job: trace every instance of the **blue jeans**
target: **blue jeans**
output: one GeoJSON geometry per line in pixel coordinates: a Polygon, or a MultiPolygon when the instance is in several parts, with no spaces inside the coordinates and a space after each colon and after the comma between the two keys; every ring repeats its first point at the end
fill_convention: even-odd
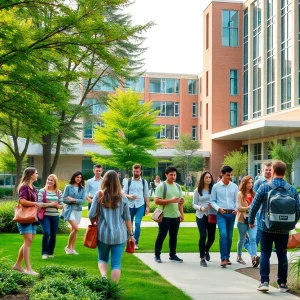
{"type": "Polygon", "coordinates": [[[137,244],[138,244],[141,230],[141,222],[145,212],[145,205],[143,205],[137,208],[129,208],[131,217],[131,222],[133,223],[134,218],[135,220],[135,225],[134,236],[136,243],[137,244]]]}
{"type": "Polygon", "coordinates": [[[283,234],[270,233],[263,231],[262,232],[259,228],[260,232],[261,255],[260,262],[260,270],[261,282],[269,282],[270,266],[270,258],[272,251],[272,246],[274,241],[275,244],[277,257],[278,259],[278,271],[277,278],[278,276],[277,283],[280,284],[286,284],[287,280],[288,270],[287,249],[287,245],[289,236],[289,233],[283,234]]]}
{"type": "Polygon", "coordinates": [[[246,233],[248,232],[249,239],[249,243],[245,243],[245,247],[247,251],[251,257],[257,255],[257,246],[256,242],[257,226],[253,227],[255,228],[250,228],[248,224],[237,222],[237,226],[239,238],[237,245],[237,254],[240,258],[242,255],[242,249],[245,241],[246,233]]]}
{"type": "Polygon", "coordinates": [[[111,268],[112,270],[121,268],[121,260],[124,249],[125,243],[113,245],[106,244],[98,240],[98,263],[103,262],[107,263],[108,265],[110,251],[111,253],[111,268]]]}
{"type": "Polygon", "coordinates": [[[56,236],[58,228],[59,222],[59,216],[50,216],[44,215],[44,217],[43,221],[39,221],[42,227],[43,232],[42,245],[42,254],[44,254],[53,255],[56,242],[56,236]]]}
{"type": "Polygon", "coordinates": [[[217,216],[217,223],[219,231],[220,237],[219,243],[220,245],[220,255],[222,260],[225,259],[229,259],[232,242],[233,231],[235,220],[235,215],[231,213],[227,214],[223,214],[218,213],[217,216]]]}

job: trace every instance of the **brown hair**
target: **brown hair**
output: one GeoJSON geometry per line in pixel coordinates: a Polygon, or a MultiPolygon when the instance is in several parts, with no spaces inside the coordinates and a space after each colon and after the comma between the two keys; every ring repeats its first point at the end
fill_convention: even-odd
{"type": "Polygon", "coordinates": [[[280,176],[284,176],[285,174],[286,168],[286,164],[282,161],[278,160],[274,160],[272,164],[273,170],[276,174],[276,175],[280,176]]]}
{"type": "Polygon", "coordinates": [[[264,166],[269,167],[273,166],[272,165],[272,162],[266,162],[265,161],[264,166]]]}
{"type": "MultiPolygon", "coordinates": [[[[56,175],[55,174],[51,174],[46,178],[49,179],[47,178],[52,177],[54,180],[54,188],[56,195],[58,192],[58,179],[56,175]]],[[[44,188],[47,192],[48,188],[47,181],[44,187],[44,188]]]]}
{"type": "Polygon", "coordinates": [[[28,185],[30,181],[32,175],[36,172],[36,168],[32,167],[30,167],[26,168],[23,172],[22,177],[20,181],[20,183],[18,187],[18,192],[20,188],[23,184],[28,185]]]}
{"type": "MultiPolygon", "coordinates": [[[[241,181],[241,182],[239,186],[239,190],[242,194],[245,199],[246,197],[246,186],[251,178],[253,181],[254,182],[253,178],[250,176],[244,176],[241,181]]],[[[253,185],[249,192],[252,196],[253,198],[255,195],[255,193],[253,189],[253,185]]]]}
{"type": "Polygon", "coordinates": [[[103,193],[102,200],[101,199],[102,205],[106,208],[110,208],[114,209],[118,208],[118,204],[122,202],[122,191],[120,183],[118,176],[116,172],[112,170],[108,170],[105,174],[103,178],[103,181],[101,187],[103,193]]]}
{"type": "Polygon", "coordinates": [[[139,164],[134,164],[132,168],[135,169],[141,169],[141,165],[139,164]]]}

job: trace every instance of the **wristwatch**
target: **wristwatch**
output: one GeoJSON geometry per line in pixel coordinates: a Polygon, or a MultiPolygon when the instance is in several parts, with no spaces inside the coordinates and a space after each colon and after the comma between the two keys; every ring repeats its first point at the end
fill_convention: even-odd
{"type": "Polygon", "coordinates": [[[134,236],[134,234],[129,234],[130,236],[134,236]]]}

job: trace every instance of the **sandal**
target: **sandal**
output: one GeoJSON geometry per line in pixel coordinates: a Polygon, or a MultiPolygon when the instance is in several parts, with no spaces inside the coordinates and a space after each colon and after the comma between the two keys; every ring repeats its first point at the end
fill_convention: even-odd
{"type": "Polygon", "coordinates": [[[25,273],[25,269],[21,268],[23,267],[17,267],[15,264],[12,268],[12,270],[13,270],[17,271],[21,273],[25,273]]]}
{"type": "Polygon", "coordinates": [[[246,264],[244,260],[240,257],[238,257],[236,261],[241,264],[244,265],[246,264]]]}

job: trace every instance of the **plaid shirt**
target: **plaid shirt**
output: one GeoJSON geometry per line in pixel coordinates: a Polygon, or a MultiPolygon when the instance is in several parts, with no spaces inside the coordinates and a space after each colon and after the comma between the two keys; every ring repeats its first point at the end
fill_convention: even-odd
{"type": "MultiPolygon", "coordinates": [[[[269,230],[265,225],[265,211],[267,206],[268,200],[268,193],[271,189],[271,187],[266,183],[267,184],[262,184],[259,188],[256,194],[251,206],[249,216],[249,224],[254,224],[256,214],[260,208],[261,207],[262,207],[259,220],[258,221],[258,228],[263,231],[271,233],[287,234],[287,231],[275,230],[269,230]]],[[[295,225],[296,225],[300,217],[300,207],[299,196],[297,191],[292,185],[290,189],[290,190],[292,194],[293,194],[296,201],[296,216],[295,225]]],[[[281,187],[285,186],[286,182],[281,178],[273,178],[272,183],[277,187],[281,187]]]]}

